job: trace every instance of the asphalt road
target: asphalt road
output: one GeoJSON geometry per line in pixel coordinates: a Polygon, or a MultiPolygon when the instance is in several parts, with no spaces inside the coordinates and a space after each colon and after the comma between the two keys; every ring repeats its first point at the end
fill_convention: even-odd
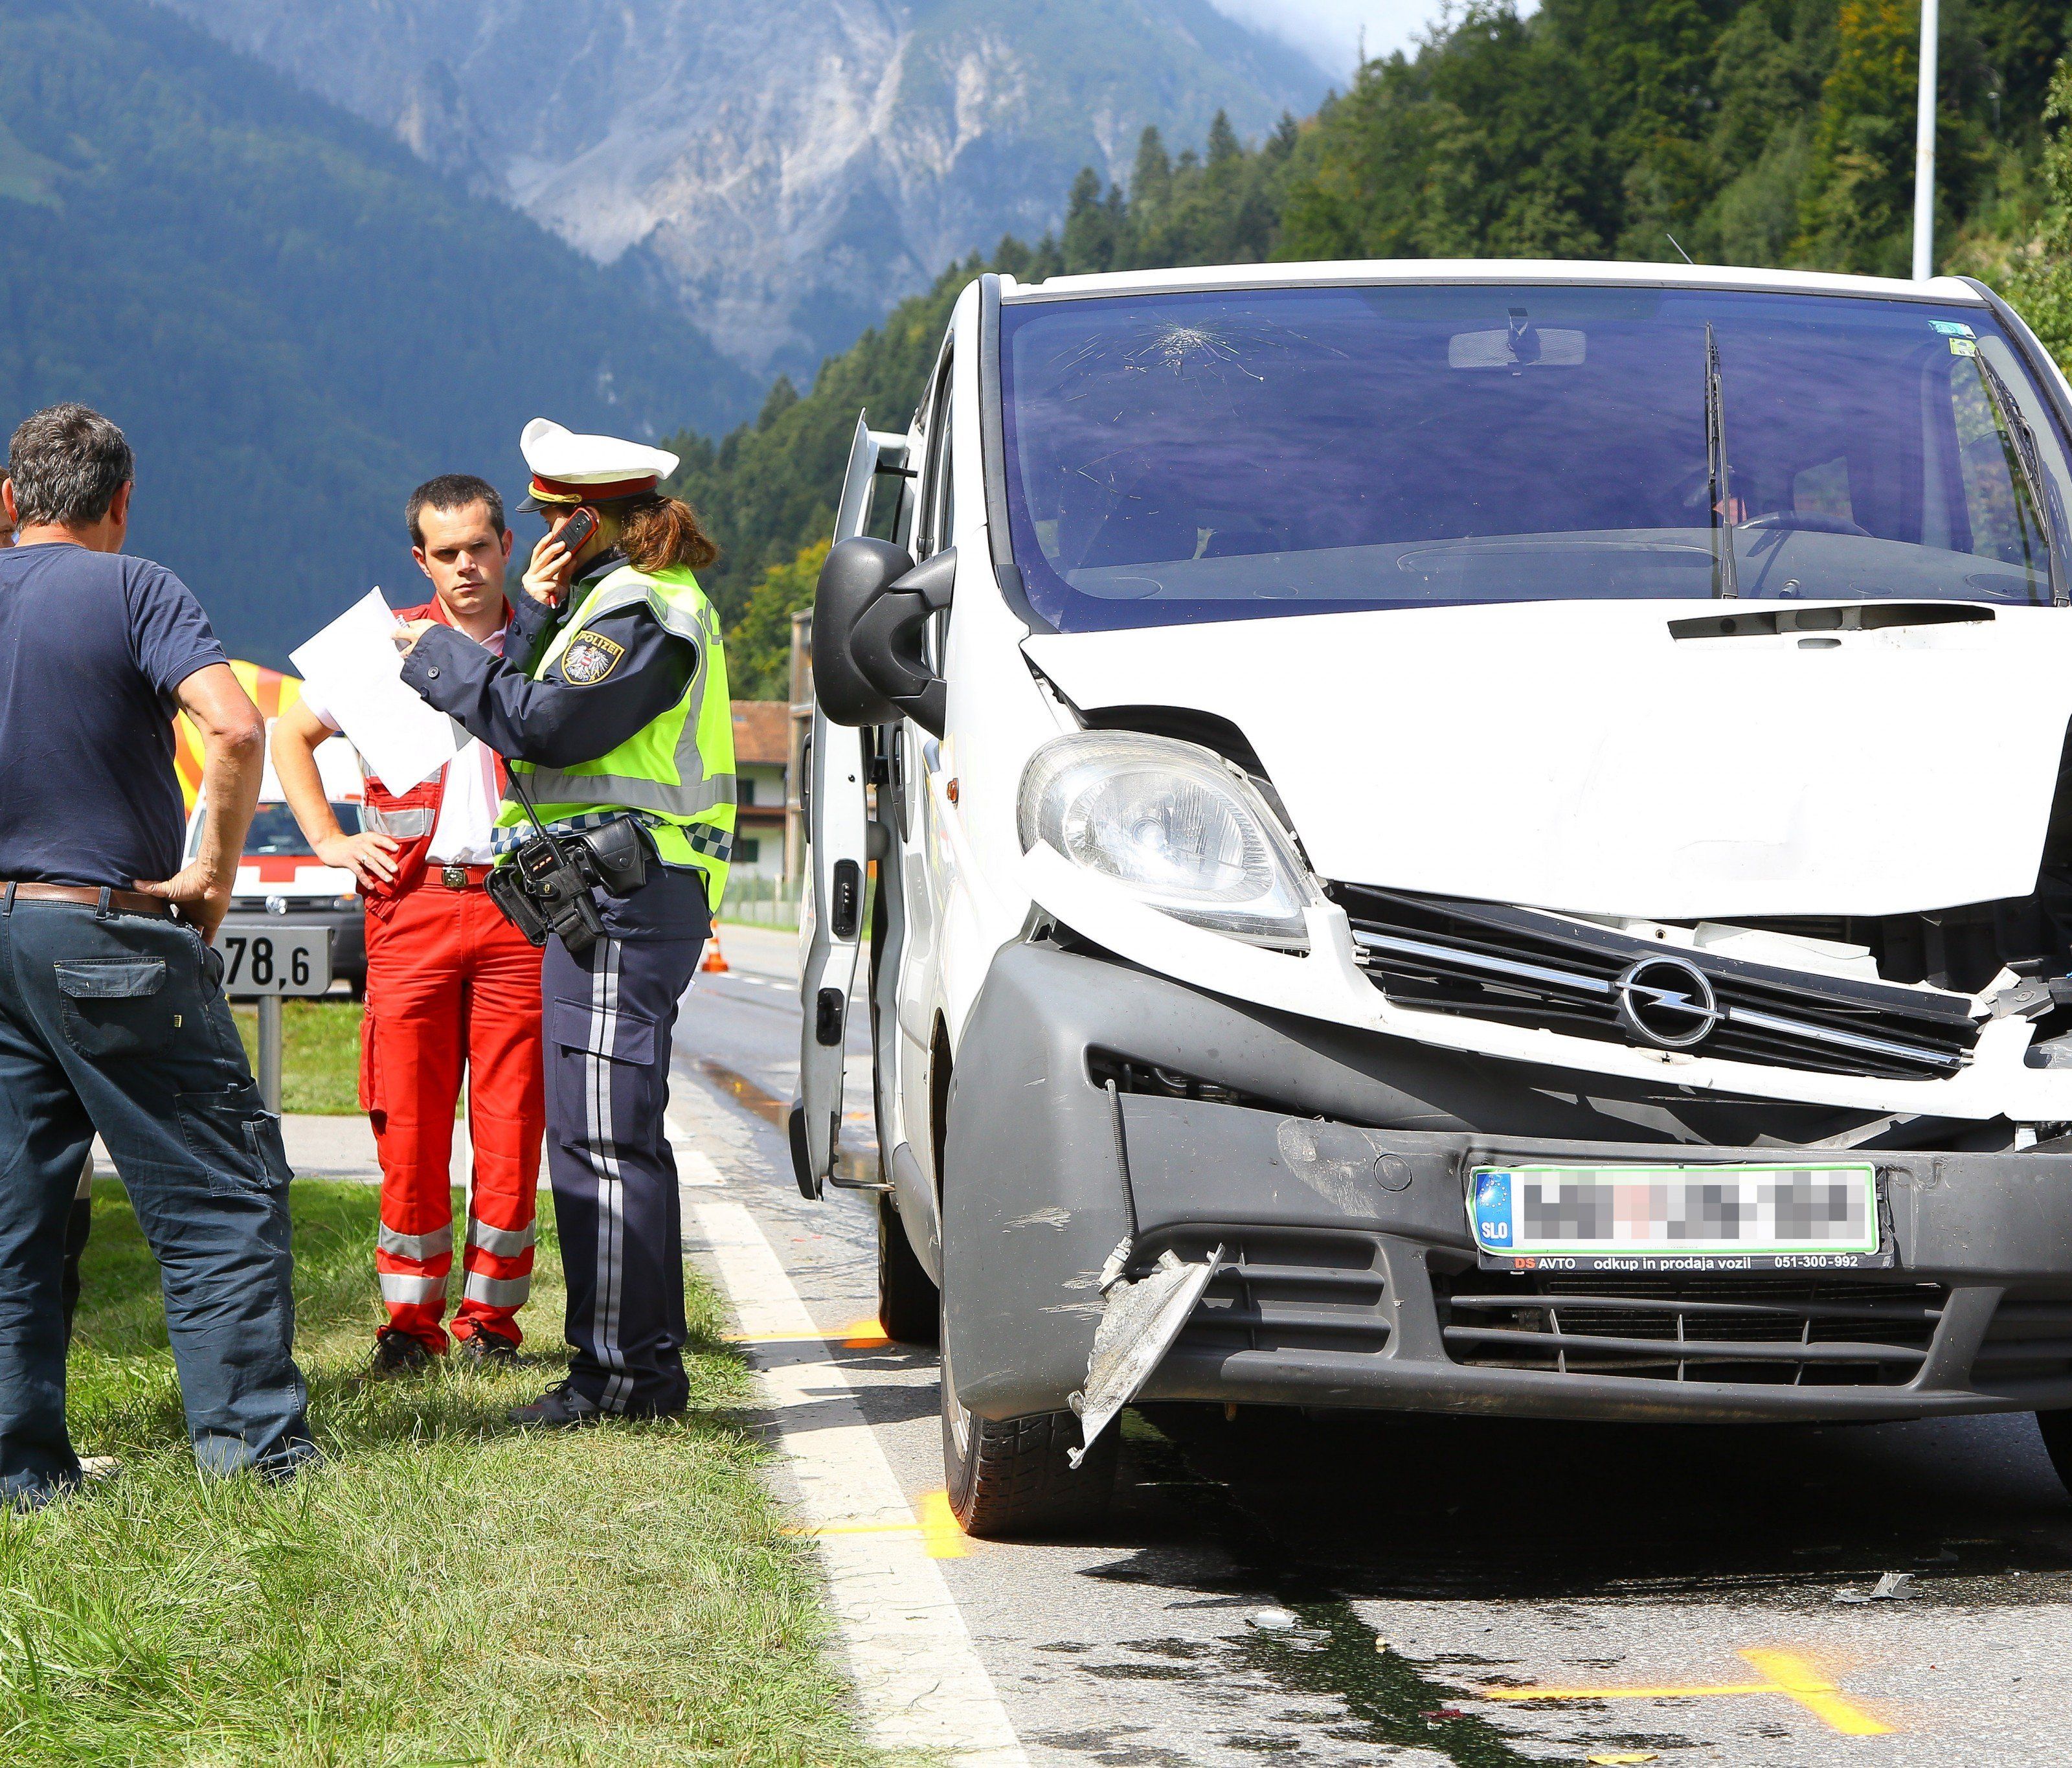
{"type": "MultiPolygon", "coordinates": [[[[1098,1538],[1041,1546],[943,1540],[942,1573],[1032,1764],[1453,1763],[1467,1768],[1601,1759],[1794,1768],[1831,1764],[2029,1768],[2072,1762],[2072,1511],[2026,1416],[1901,1425],[1737,1429],[1581,1427],[1396,1417],[1313,1420],[1288,1412],[1159,1408],[1128,1418],[1117,1511],[1098,1538]],[[1887,1571],[1916,1575],[1910,1599],[1848,1603],[1887,1571]],[[1261,1630],[1250,1618],[1272,1606],[1295,1617],[1292,1630],[1261,1630]],[[1564,1692],[1538,1701],[1491,1697],[1522,1688],[1564,1692]]],[[[762,1228],[817,1325],[838,1342],[760,1354],[838,1358],[917,1516],[943,1485],[933,1355],[898,1347],[841,1349],[839,1336],[875,1310],[870,1199],[845,1192],[812,1205],[799,1198],[767,1101],[791,1096],[799,1020],[785,942],[727,930],[730,975],[701,977],[686,1004],[678,1039],[678,1117],[762,1228]]],[[[853,1026],[848,1140],[867,1139],[867,1055],[853,1026]]]]}

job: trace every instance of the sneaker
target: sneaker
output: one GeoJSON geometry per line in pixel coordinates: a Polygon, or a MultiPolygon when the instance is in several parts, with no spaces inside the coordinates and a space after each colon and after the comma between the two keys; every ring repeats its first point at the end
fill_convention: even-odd
{"type": "Polygon", "coordinates": [[[377,1335],[374,1350],[361,1377],[365,1381],[381,1381],[397,1379],[423,1372],[430,1367],[434,1355],[423,1342],[404,1331],[384,1330],[377,1335]]]}
{"type": "Polygon", "coordinates": [[[520,1360],[517,1344],[501,1335],[479,1328],[458,1341],[458,1359],[465,1366],[477,1371],[502,1371],[516,1367],[520,1360]]]}
{"type": "Polygon", "coordinates": [[[120,1473],[122,1463],[112,1454],[79,1457],[82,1483],[90,1486],[111,1479],[120,1473]]]}

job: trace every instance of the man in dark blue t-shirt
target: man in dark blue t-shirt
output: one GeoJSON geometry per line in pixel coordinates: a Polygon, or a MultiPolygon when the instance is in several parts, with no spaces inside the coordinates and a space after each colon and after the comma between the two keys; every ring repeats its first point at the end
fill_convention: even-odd
{"type": "Polygon", "coordinates": [[[191,593],[163,567],[122,554],[134,477],[130,450],[117,426],[82,405],[59,405],[31,416],[13,435],[0,506],[19,525],[16,545],[0,552],[0,1116],[10,1120],[0,1163],[0,1504],[39,1504],[80,1478],[64,1419],[65,1330],[60,1280],[67,1214],[95,1131],[104,1139],[161,1268],[171,1338],[195,1456],[205,1470],[286,1477],[316,1453],[305,1419],[306,1388],[293,1360],[286,1165],[278,1118],[265,1111],[205,946],[225,911],[263,767],[263,726],[191,593]],[[181,865],[183,822],[171,724],[184,710],[203,735],[208,808],[193,860],[181,865]]]}

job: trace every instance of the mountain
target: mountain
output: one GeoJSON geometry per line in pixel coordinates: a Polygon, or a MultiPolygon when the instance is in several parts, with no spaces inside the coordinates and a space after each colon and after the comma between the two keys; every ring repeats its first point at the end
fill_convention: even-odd
{"type": "Polygon", "coordinates": [[[0,435],[36,406],[71,397],[95,405],[123,425],[140,457],[133,548],[163,560],[195,588],[232,652],[279,666],[291,646],[376,581],[397,600],[420,598],[400,515],[411,486],[440,471],[479,471],[514,494],[524,483],[516,438],[532,414],[646,437],[685,423],[720,429],[753,408],[756,390],[687,320],[623,273],[607,273],[505,206],[471,195],[388,138],[163,12],[134,0],[6,0],[0,98],[0,435]]]}
{"type": "MultiPolygon", "coordinates": [[[[1502,6],[1469,10],[1412,54],[1374,60],[1318,114],[1247,148],[1227,126],[1175,160],[1156,133],[1146,132],[1123,188],[1088,169],[1071,186],[1063,228],[1033,245],[1005,241],[985,261],[973,257],[820,368],[803,397],[783,384],[757,418],[713,445],[684,437],[677,491],[701,507],[730,550],[707,578],[729,623],[730,677],[750,692],[782,696],[790,610],[809,601],[858,409],[881,428],[902,429],[919,397],[957,292],[989,266],[1032,282],[1055,274],[1193,264],[1429,257],[1670,257],[1670,233],[1698,261],[1907,274],[1910,243],[1917,11],[1896,0],[1684,0],[1614,9],[1592,0],[1547,0],[1529,19],[1502,6]]],[[[1972,0],[1944,14],[1938,133],[1938,265],[1998,286],[2072,370],[2072,65],[2064,57],[2072,19],[2058,0],[1972,0]]]]}
{"type": "Polygon", "coordinates": [[[598,261],[633,270],[672,296],[737,360],[758,371],[806,374],[952,261],[1013,230],[1033,235],[1058,222],[1070,179],[1084,164],[1116,176],[1145,123],[1198,141],[1219,109],[1248,137],[1320,101],[1325,76],[1301,53],[1227,18],[1202,0],[163,0],[201,26],[386,130],[428,161],[516,205],[598,261]]]}

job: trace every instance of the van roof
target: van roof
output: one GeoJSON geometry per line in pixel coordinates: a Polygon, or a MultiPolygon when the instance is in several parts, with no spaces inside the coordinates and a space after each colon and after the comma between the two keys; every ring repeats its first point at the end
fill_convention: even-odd
{"type": "Polygon", "coordinates": [[[1002,276],[1001,299],[1017,303],[1098,296],[1272,287],[1495,282],[1610,286],[1831,294],[1985,305],[1979,292],[1957,278],[1944,277],[1922,281],[1805,271],[1655,263],[1517,259],[1398,259],[1186,268],[1054,277],[1028,286],[1002,276]]]}

